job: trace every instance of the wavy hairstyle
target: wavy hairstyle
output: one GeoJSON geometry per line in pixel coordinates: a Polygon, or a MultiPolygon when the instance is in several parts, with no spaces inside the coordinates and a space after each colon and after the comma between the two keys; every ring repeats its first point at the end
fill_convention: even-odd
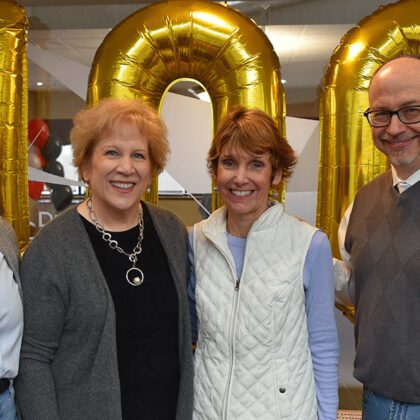
{"type": "Polygon", "coordinates": [[[268,115],[264,112],[258,109],[246,110],[243,106],[239,106],[231,111],[220,124],[208,153],[207,162],[210,173],[214,178],[217,173],[218,162],[221,154],[226,148],[230,150],[238,148],[255,155],[269,154],[269,159],[271,163],[273,177],[280,169],[282,172],[282,179],[288,179],[291,175],[297,160],[295,153],[291,147],[281,135],[275,121],[268,115]]]}
{"type": "Polygon", "coordinates": [[[137,127],[139,131],[147,140],[149,154],[151,162],[152,174],[154,176],[158,175],[163,169],[167,161],[169,151],[169,145],[167,137],[167,130],[165,125],[155,110],[137,99],[125,99],[107,98],[101,100],[92,107],[81,111],[74,117],[73,123],[73,127],[70,133],[70,138],[73,150],[73,165],[77,167],[80,178],[83,179],[83,171],[90,162],[94,148],[98,143],[102,136],[109,134],[117,124],[124,123],[132,124],[137,127]]]}

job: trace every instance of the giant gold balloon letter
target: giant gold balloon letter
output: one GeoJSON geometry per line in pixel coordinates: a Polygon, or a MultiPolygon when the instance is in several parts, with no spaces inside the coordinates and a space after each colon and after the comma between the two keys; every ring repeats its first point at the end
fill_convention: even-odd
{"type": "Polygon", "coordinates": [[[324,78],[320,107],[321,141],[317,224],[327,232],[332,243],[335,256],[339,256],[337,241],[337,228],[346,208],[353,199],[359,188],[377,176],[388,168],[387,159],[373,144],[369,125],[362,114],[368,107],[368,89],[372,76],[381,65],[398,55],[407,54],[420,54],[420,9],[418,0],[403,0],[398,3],[383,7],[370,16],[363,19],[357,27],[351,29],[343,38],[331,58],[329,67],[324,78]]]}
{"type": "MultiPolygon", "coordinates": [[[[381,65],[398,55],[407,54],[420,54],[420,9],[418,0],[403,0],[394,4],[382,7],[372,15],[365,18],[345,35],[332,56],[323,83],[320,108],[321,142],[317,218],[317,223],[329,236],[335,256],[339,258],[337,238],[338,225],[347,207],[353,199],[359,188],[377,176],[388,168],[387,158],[375,148],[372,141],[370,128],[362,113],[368,108],[368,89],[372,76],[381,65]]],[[[342,308],[347,312],[351,312],[351,308],[342,308]]]]}
{"type": "Polygon", "coordinates": [[[0,213],[11,222],[16,231],[20,247],[22,248],[29,242],[28,184],[27,179],[27,125],[28,103],[27,68],[27,57],[26,53],[27,37],[27,19],[24,9],[12,0],[0,0],[0,7],[0,213]]]}
{"type": "MultiPolygon", "coordinates": [[[[152,5],[132,14],[113,29],[107,36],[96,53],[90,75],[88,91],[88,103],[92,104],[105,97],[140,98],[158,109],[166,92],[175,82],[186,78],[198,81],[209,93],[212,103],[214,131],[231,107],[241,104],[249,108],[256,107],[265,111],[276,120],[284,134],[285,105],[278,58],[269,40],[256,24],[234,9],[208,1],[173,0],[152,5]]],[[[157,184],[155,179],[149,199],[157,202],[157,184]]],[[[220,198],[213,198],[214,207],[220,206],[220,198]]]]}

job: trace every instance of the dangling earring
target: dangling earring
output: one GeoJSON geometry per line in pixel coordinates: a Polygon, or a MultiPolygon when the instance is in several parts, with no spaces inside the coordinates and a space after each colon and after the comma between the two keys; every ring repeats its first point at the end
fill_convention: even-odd
{"type": "Polygon", "coordinates": [[[85,199],[87,200],[92,198],[92,189],[91,189],[89,181],[85,181],[86,185],[87,184],[85,188],[85,199]]]}
{"type": "Polygon", "coordinates": [[[216,193],[220,192],[219,188],[216,186],[214,186],[213,189],[214,192],[216,193]]]}

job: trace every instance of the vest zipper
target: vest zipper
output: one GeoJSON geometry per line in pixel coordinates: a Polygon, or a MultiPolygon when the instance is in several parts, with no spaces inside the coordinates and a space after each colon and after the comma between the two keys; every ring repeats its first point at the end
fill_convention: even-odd
{"type": "MultiPolygon", "coordinates": [[[[253,229],[252,227],[248,234],[247,244],[245,244],[243,269],[241,274],[241,278],[235,280],[233,309],[229,327],[229,337],[231,352],[231,360],[228,378],[228,384],[226,388],[223,404],[223,415],[222,420],[228,420],[229,401],[229,397],[231,392],[232,382],[232,375],[234,366],[235,358],[235,345],[234,336],[236,325],[237,311],[238,313],[239,294],[240,282],[244,275],[245,267],[245,263],[247,254],[248,246],[248,240],[253,229]]],[[[232,272],[235,274],[236,272],[231,265],[232,272]]]]}
{"type": "Polygon", "coordinates": [[[223,400],[222,415],[222,420],[227,420],[227,416],[229,403],[229,397],[232,384],[232,375],[234,362],[235,356],[234,358],[235,351],[234,334],[236,321],[238,306],[238,301],[240,282],[244,275],[245,267],[245,263],[247,254],[248,246],[248,240],[254,228],[254,224],[248,233],[248,237],[247,241],[245,245],[243,270],[242,269],[241,279],[236,279],[236,270],[233,265],[232,265],[228,256],[224,251],[223,247],[219,246],[219,245],[216,241],[212,241],[215,246],[224,257],[228,263],[228,264],[235,279],[233,308],[229,328],[229,339],[231,351],[231,360],[229,372],[228,377],[228,383],[223,400]]]}
{"type": "Polygon", "coordinates": [[[229,371],[228,378],[228,382],[225,393],[223,405],[223,420],[225,420],[228,418],[227,413],[228,415],[229,398],[232,382],[232,375],[234,364],[235,347],[234,336],[236,320],[237,313],[238,307],[238,303],[239,287],[240,281],[238,278],[235,283],[234,292],[234,298],[232,314],[230,321],[229,330],[229,339],[231,351],[231,358],[229,371]]]}
{"type": "MultiPolygon", "coordinates": [[[[219,246],[216,242],[213,242],[216,247],[226,260],[227,261],[232,273],[235,280],[234,291],[234,299],[232,307],[233,307],[230,320],[229,327],[229,339],[231,351],[231,360],[228,377],[228,382],[223,400],[222,407],[222,420],[227,419],[228,405],[229,395],[231,387],[232,375],[234,360],[235,347],[233,338],[234,334],[238,304],[238,300],[240,279],[236,279],[236,271],[235,266],[231,264],[229,256],[225,253],[223,248],[219,246]]],[[[245,246],[244,261],[247,247],[245,246]]]]}

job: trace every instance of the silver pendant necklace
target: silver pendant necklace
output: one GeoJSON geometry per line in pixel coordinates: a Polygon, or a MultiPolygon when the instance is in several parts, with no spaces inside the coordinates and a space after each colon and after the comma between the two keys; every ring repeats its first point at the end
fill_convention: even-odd
{"type": "Polygon", "coordinates": [[[137,243],[130,254],[123,250],[119,245],[117,241],[113,239],[110,233],[106,231],[98,220],[92,206],[92,199],[90,196],[86,202],[86,203],[90,217],[96,228],[101,234],[104,241],[107,242],[110,248],[119,252],[127,256],[132,264],[132,267],[126,271],[126,279],[129,284],[133,286],[138,286],[142,284],[144,280],[144,274],[136,265],[138,258],[142,251],[142,245],[144,226],[143,214],[141,205],[139,205],[139,234],[137,243]]]}

